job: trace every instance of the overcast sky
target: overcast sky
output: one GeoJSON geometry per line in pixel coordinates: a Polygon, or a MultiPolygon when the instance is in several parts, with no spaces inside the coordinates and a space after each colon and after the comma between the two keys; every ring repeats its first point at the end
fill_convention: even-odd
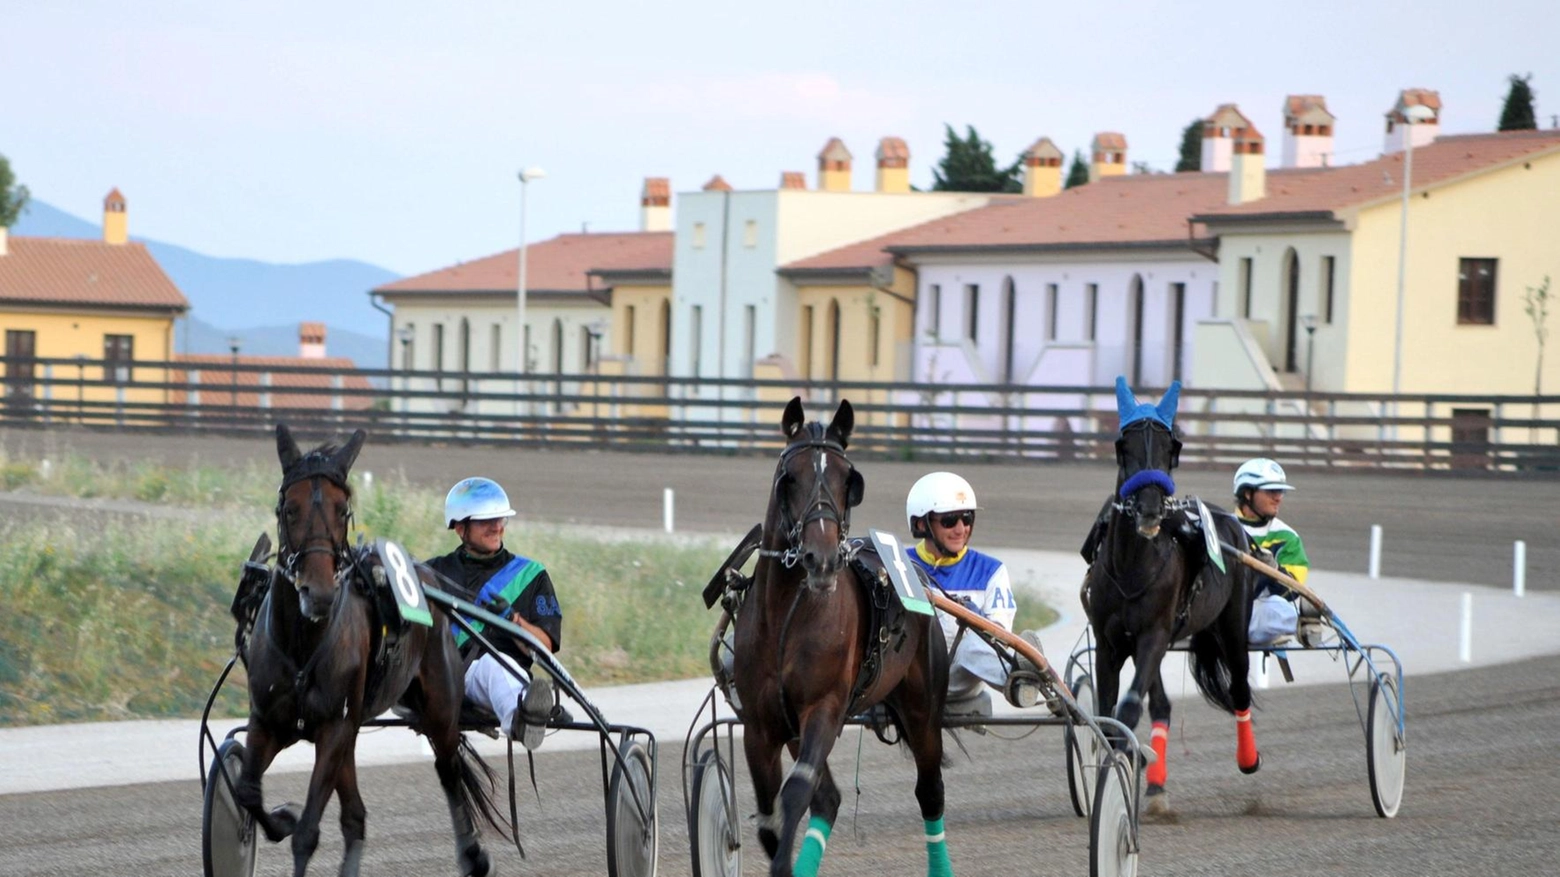
{"type": "Polygon", "coordinates": [[[1289,93],[1322,93],[1338,118],[1338,161],[1359,162],[1380,153],[1383,115],[1402,86],[1439,89],[1445,133],[1493,130],[1510,73],[1532,73],[1541,125],[1560,112],[1560,17],[1554,0],[1143,2],[1004,3],[850,0],[774,3],[614,0],[541,4],[498,0],[250,3],[0,0],[0,150],[35,196],[95,223],[108,188],[118,186],[128,197],[132,232],[213,254],[286,262],[353,257],[411,275],[511,248],[519,237],[519,167],[540,166],[548,175],[530,188],[528,225],[532,241],[563,231],[636,229],[642,178],[670,175],[675,191],[694,190],[716,172],[739,188],[774,188],[785,169],[815,174],[815,155],[830,136],[841,136],[856,157],[855,187],[871,188],[875,142],[884,135],[902,136],[912,149],[912,182],[929,187],[945,124],[974,124],[1005,162],[1046,134],[1070,154],[1103,129],[1126,133],[1130,160],[1170,169],[1183,125],[1223,102],[1235,101],[1269,138],[1276,162],[1282,99],[1289,93]]]}

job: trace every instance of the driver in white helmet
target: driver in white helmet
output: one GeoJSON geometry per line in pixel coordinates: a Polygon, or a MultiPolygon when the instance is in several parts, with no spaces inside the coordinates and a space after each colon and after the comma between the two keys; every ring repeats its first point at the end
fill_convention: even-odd
{"type": "MultiPolygon", "coordinates": [[[[504,490],[490,478],[471,477],[454,484],[445,500],[445,521],[461,540],[457,550],[426,563],[451,582],[457,595],[515,623],[555,653],[561,648],[561,610],[550,577],[540,562],[513,554],[502,544],[507,519],[516,514],[504,490]]],[[[482,650],[473,661],[474,644],[465,630],[455,629],[455,636],[467,661],[464,690],[467,698],[494,712],[504,730],[528,749],[539,747],[549,718],[568,722],[567,712],[556,706],[550,677],[545,673],[530,675],[532,659],[506,637],[489,638],[503,653],[495,654],[482,650]],[[502,667],[500,662],[520,671],[517,678],[502,667]]],[[[472,623],[480,631],[481,622],[472,623]]]]}
{"type": "MultiPolygon", "coordinates": [[[[912,562],[925,571],[932,582],[949,595],[1005,629],[1010,629],[1018,611],[1006,566],[996,558],[970,548],[978,501],[971,485],[963,478],[951,472],[933,472],[918,480],[907,495],[906,512],[912,537],[920,541],[905,550],[912,562]]],[[[1009,666],[986,641],[972,634],[960,634],[958,623],[950,614],[938,613],[951,653],[948,699],[952,705],[978,697],[982,681],[1002,692],[1014,706],[1028,707],[1037,703],[1040,689],[1022,674],[1014,674],[1010,681],[1009,666]]],[[[1035,631],[1025,631],[1020,635],[1039,651],[1041,643],[1035,631]]],[[[1035,669],[1020,658],[1025,668],[1034,674],[1035,669]]]]}
{"type": "MultiPolygon", "coordinates": [[[[1233,487],[1238,518],[1256,546],[1272,558],[1271,563],[1300,583],[1305,584],[1309,569],[1309,561],[1299,534],[1277,516],[1288,490],[1293,490],[1281,465],[1269,458],[1255,458],[1241,465],[1234,476],[1233,487]]],[[[1270,577],[1260,576],[1254,590],[1249,639],[1254,644],[1266,644],[1290,635],[1299,635],[1302,645],[1319,645],[1322,631],[1315,606],[1270,577]]]]}

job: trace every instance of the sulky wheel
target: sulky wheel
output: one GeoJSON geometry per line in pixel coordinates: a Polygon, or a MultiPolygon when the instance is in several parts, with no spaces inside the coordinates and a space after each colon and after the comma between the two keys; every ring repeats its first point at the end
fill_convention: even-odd
{"type": "Polygon", "coordinates": [[[654,784],[654,767],[647,748],[638,740],[625,740],[620,746],[621,762],[615,760],[608,787],[607,812],[607,832],[608,874],[612,877],[655,877],[657,865],[657,815],[654,784]]]}
{"type": "Polygon", "coordinates": [[[233,798],[232,790],[240,777],[245,749],[238,741],[230,739],[222,743],[214,758],[207,777],[203,803],[202,849],[205,877],[252,877],[255,867],[256,845],[256,828],[252,816],[238,807],[233,798]]]}
{"type": "Polygon", "coordinates": [[[1130,791],[1137,780],[1126,754],[1112,750],[1099,770],[1090,819],[1090,877],[1116,877],[1121,874],[1131,877],[1137,873],[1136,829],[1130,791]]]}
{"type": "MultiPolygon", "coordinates": [[[[1091,728],[1086,725],[1067,724],[1064,729],[1067,777],[1072,803],[1076,814],[1081,817],[1089,816],[1094,796],[1094,782],[1100,762],[1100,741],[1091,728]]],[[[1072,687],[1074,699],[1082,713],[1093,716],[1095,708],[1095,695],[1091,677],[1085,673],[1078,676],[1073,682],[1072,687]]]]}
{"type": "Polygon", "coordinates": [[[1389,818],[1396,816],[1402,797],[1406,767],[1406,739],[1398,731],[1398,719],[1402,714],[1402,700],[1396,681],[1390,675],[1378,675],[1371,686],[1367,724],[1366,747],[1369,781],[1374,806],[1379,816],[1389,818]]]}
{"type": "Polygon", "coordinates": [[[693,877],[738,877],[741,872],[740,828],[733,819],[735,791],[730,771],[715,749],[711,748],[703,752],[695,762],[692,778],[692,794],[690,804],[690,839],[693,877]]]}

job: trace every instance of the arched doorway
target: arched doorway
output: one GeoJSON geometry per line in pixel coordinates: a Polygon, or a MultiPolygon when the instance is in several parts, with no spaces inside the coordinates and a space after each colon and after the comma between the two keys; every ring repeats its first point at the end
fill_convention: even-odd
{"type": "Polygon", "coordinates": [[[829,360],[826,367],[826,373],[831,381],[839,381],[839,360],[841,344],[841,320],[839,303],[837,299],[831,299],[828,314],[829,360]]]}
{"type": "Polygon", "coordinates": [[[660,340],[660,358],[658,375],[670,375],[670,361],[672,350],[671,323],[671,303],[669,298],[662,300],[660,310],[658,332],[660,340]]]}
{"type": "Polygon", "coordinates": [[[1141,274],[1135,274],[1129,286],[1128,304],[1130,321],[1127,350],[1130,361],[1128,370],[1131,376],[1131,385],[1136,388],[1142,385],[1143,331],[1145,300],[1143,280],[1141,274]]]}
{"type": "Polygon", "coordinates": [[[1285,256],[1284,265],[1284,290],[1283,313],[1285,345],[1284,371],[1293,373],[1298,371],[1298,325],[1300,269],[1297,253],[1294,248],[1289,248],[1285,256]]]}
{"type": "Polygon", "coordinates": [[[999,365],[999,380],[1004,383],[1012,383],[1015,379],[1015,333],[1016,291],[1014,281],[1010,275],[1003,279],[1000,317],[1002,321],[1002,325],[999,336],[1001,347],[999,365]]]}

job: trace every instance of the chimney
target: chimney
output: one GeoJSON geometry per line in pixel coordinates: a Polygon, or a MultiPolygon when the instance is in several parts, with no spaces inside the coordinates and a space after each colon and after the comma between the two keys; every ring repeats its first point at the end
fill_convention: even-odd
{"type": "Polygon", "coordinates": [[[641,219],[640,230],[644,232],[663,232],[672,230],[670,180],[665,177],[646,177],[643,184],[641,199],[641,219]]]}
{"type": "Polygon", "coordinates": [[[1124,135],[1116,132],[1101,132],[1096,134],[1091,146],[1092,159],[1089,172],[1089,181],[1094,182],[1102,177],[1120,175],[1126,173],[1126,157],[1127,143],[1124,135]]]}
{"type": "Polygon", "coordinates": [[[785,190],[806,190],[805,173],[796,171],[786,171],[781,173],[780,189],[785,190]]]}
{"type": "Polygon", "coordinates": [[[1324,96],[1316,95],[1291,95],[1286,98],[1284,106],[1284,131],[1282,144],[1281,167],[1290,168],[1326,167],[1332,162],[1335,117],[1326,107],[1324,96]]]}
{"type": "Polygon", "coordinates": [[[103,231],[103,239],[105,243],[119,245],[127,244],[128,238],[126,200],[116,187],[104,198],[103,231]]]}
{"type": "Polygon", "coordinates": [[[1211,115],[1203,120],[1203,135],[1200,164],[1201,172],[1230,172],[1235,143],[1245,137],[1247,130],[1255,130],[1250,120],[1241,113],[1235,103],[1220,104],[1211,115]]]}
{"type": "Polygon", "coordinates": [[[732,191],[731,185],[724,180],[719,174],[716,174],[702,186],[703,191],[732,191]]]}
{"type": "Polygon", "coordinates": [[[299,326],[299,357],[303,359],[324,359],[326,355],[326,329],[325,324],[317,322],[301,322],[299,326]]]}
{"type": "Polygon", "coordinates": [[[1265,197],[1265,138],[1255,127],[1247,126],[1240,137],[1233,138],[1231,164],[1228,179],[1228,202],[1232,205],[1244,204],[1265,197]]]}
{"type": "Polygon", "coordinates": [[[877,164],[875,192],[884,193],[908,193],[910,189],[908,166],[909,156],[908,146],[901,137],[885,137],[880,140],[876,154],[877,164]]]}
{"type": "Polygon", "coordinates": [[[1048,197],[1061,192],[1063,152],[1047,137],[1040,137],[1023,155],[1023,194],[1032,197],[1048,197]]]}
{"type": "Polygon", "coordinates": [[[1411,136],[1413,146],[1417,148],[1427,145],[1435,140],[1438,133],[1439,118],[1442,105],[1438,92],[1426,89],[1411,88],[1402,90],[1396,104],[1386,115],[1386,124],[1384,154],[1391,154],[1405,150],[1405,136],[1411,136]],[[1409,107],[1424,107],[1430,114],[1427,120],[1413,121],[1408,119],[1409,107]]]}
{"type": "Polygon", "coordinates": [[[852,155],[839,137],[832,137],[818,155],[818,189],[823,191],[838,192],[848,192],[851,188],[851,169],[852,155]]]}
{"type": "Polygon", "coordinates": [[[8,255],[8,228],[0,224],[0,257],[8,255]]]}

